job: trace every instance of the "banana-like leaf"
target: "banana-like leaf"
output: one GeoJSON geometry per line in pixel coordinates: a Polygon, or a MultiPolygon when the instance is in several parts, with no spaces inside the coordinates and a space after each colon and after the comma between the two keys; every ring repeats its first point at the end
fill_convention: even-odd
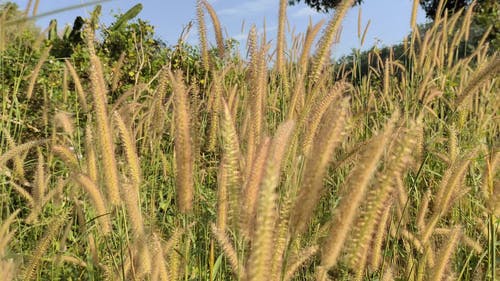
{"type": "Polygon", "coordinates": [[[69,39],[72,29],[70,25],[66,25],[64,29],[63,35],[62,39],[63,37],[63,40],[65,40],[69,39]]]}
{"type": "Polygon", "coordinates": [[[48,35],[48,39],[49,41],[53,41],[57,39],[58,38],[57,29],[57,20],[55,19],[53,19],[50,21],[48,35]]]}
{"type": "Polygon", "coordinates": [[[124,14],[119,18],[117,20],[110,28],[111,31],[116,31],[122,28],[127,22],[135,17],[142,11],[143,7],[144,6],[140,3],[130,9],[124,14]]]}

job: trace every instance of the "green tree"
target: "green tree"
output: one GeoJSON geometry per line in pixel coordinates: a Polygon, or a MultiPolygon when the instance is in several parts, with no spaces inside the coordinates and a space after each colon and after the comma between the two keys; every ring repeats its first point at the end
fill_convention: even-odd
{"type": "Polygon", "coordinates": [[[33,42],[40,33],[40,30],[35,25],[32,21],[22,21],[18,23],[14,24],[11,22],[25,17],[25,14],[19,9],[18,5],[12,2],[7,2],[5,3],[0,3],[0,51],[3,51],[5,48],[8,41],[10,45],[11,44],[32,44],[33,42]]]}
{"type": "MultiPolygon", "coordinates": [[[[500,15],[499,11],[500,5],[497,0],[477,0],[474,7],[475,17],[471,28],[473,33],[478,34],[479,37],[491,26],[491,30],[487,39],[490,43],[491,48],[497,51],[500,47],[500,22],[498,19],[500,15]]],[[[435,19],[438,14],[442,16],[446,12],[449,16],[463,8],[467,8],[475,1],[469,0],[443,0],[440,7],[440,0],[418,0],[421,6],[429,19],[435,19]]],[[[289,0],[289,5],[294,5],[298,3],[303,2],[312,8],[320,12],[328,12],[335,9],[340,4],[342,0],[289,0]]],[[[355,0],[354,5],[361,4],[364,0],[355,0]]],[[[478,40],[479,38],[474,38],[478,40]]]]}
{"type": "MultiPolygon", "coordinates": [[[[303,2],[320,12],[328,12],[336,8],[343,0],[304,0],[303,2]]],[[[472,0],[444,0],[441,9],[441,15],[446,9],[449,13],[453,13],[464,7],[469,6],[472,2],[472,0]]],[[[439,7],[440,0],[419,0],[420,4],[425,11],[428,18],[434,19],[438,11],[439,7]]],[[[297,4],[303,0],[295,0],[289,0],[289,4],[292,5],[297,4]]],[[[360,4],[364,1],[362,0],[356,0],[354,3],[355,5],[360,4]]],[[[494,2],[490,0],[483,1],[479,0],[478,3],[480,6],[482,2],[494,2]]]]}
{"type": "MultiPolygon", "coordinates": [[[[443,4],[440,10],[441,16],[446,10],[450,14],[470,5],[472,1],[468,0],[447,0],[442,2],[443,4]]],[[[440,1],[438,0],[420,0],[420,4],[425,11],[428,18],[433,19],[435,18],[439,11],[438,12],[440,1]]],[[[483,1],[478,1],[481,2],[483,1]]]]}
{"type": "MultiPolygon", "coordinates": [[[[342,1],[343,0],[304,0],[306,4],[320,12],[328,12],[331,10],[335,9],[342,1]]],[[[289,4],[292,5],[296,4],[302,1],[302,0],[289,0],[289,4]]],[[[363,2],[363,0],[355,0],[355,5],[359,4],[363,2]]]]}
{"type": "Polygon", "coordinates": [[[495,50],[500,50],[500,19],[499,21],[500,13],[500,3],[495,0],[480,0],[475,8],[476,15],[474,18],[474,23],[478,26],[486,29],[491,26],[490,36],[489,34],[488,40],[491,46],[495,50]]]}
{"type": "MultiPolygon", "coordinates": [[[[499,13],[500,3],[496,0],[477,0],[474,6],[474,11],[475,15],[471,27],[471,32],[477,35],[472,39],[478,41],[487,29],[491,26],[491,30],[487,39],[490,43],[490,45],[493,50],[497,50],[500,46],[500,22],[498,19],[500,15],[499,13]]],[[[435,19],[439,12],[442,17],[446,12],[450,15],[460,10],[460,9],[469,7],[474,1],[470,0],[445,0],[440,8],[439,5],[440,0],[420,0],[420,4],[425,11],[428,18],[435,19]]]]}
{"type": "MultiPolygon", "coordinates": [[[[142,83],[148,81],[161,67],[165,63],[168,50],[165,43],[155,37],[154,28],[150,23],[139,18],[135,20],[122,22],[122,14],[116,16],[117,20],[111,26],[111,28],[105,28],[101,30],[101,34],[102,42],[95,44],[103,61],[107,61],[108,65],[120,64],[119,71],[121,75],[118,83],[122,85],[133,85],[138,82],[142,83]]],[[[123,89],[128,87],[117,87],[123,89]]]]}

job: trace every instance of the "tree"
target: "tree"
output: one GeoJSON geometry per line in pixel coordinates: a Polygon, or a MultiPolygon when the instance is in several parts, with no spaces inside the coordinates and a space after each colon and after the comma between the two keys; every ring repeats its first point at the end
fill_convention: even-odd
{"type": "MultiPolygon", "coordinates": [[[[497,0],[477,0],[474,9],[475,15],[473,19],[472,28],[475,33],[481,34],[491,26],[491,30],[487,39],[490,43],[493,50],[497,50],[500,46],[500,21],[498,21],[500,4],[497,0]]],[[[473,0],[444,0],[440,8],[440,0],[418,0],[421,6],[429,19],[435,19],[438,11],[442,17],[445,12],[451,15],[463,8],[467,8],[472,4],[473,0]]],[[[343,0],[289,0],[289,4],[292,5],[299,3],[302,1],[312,8],[320,12],[328,12],[331,10],[336,8],[343,0]]],[[[355,0],[354,5],[361,4],[364,0],[355,0]]]]}
{"type": "MultiPolygon", "coordinates": [[[[475,14],[471,27],[471,42],[475,42],[479,40],[487,29],[491,26],[491,30],[487,39],[490,45],[492,51],[500,49],[500,21],[498,21],[500,4],[497,0],[477,0],[473,8],[475,14]]],[[[467,8],[472,4],[473,0],[445,0],[440,10],[441,16],[443,16],[446,11],[450,15],[458,11],[463,8],[467,8]]],[[[428,18],[435,19],[438,14],[439,4],[440,0],[420,0],[420,4],[425,11],[428,18]]]]}
{"type": "MultiPolygon", "coordinates": [[[[335,9],[342,1],[343,0],[304,0],[306,4],[320,12],[328,12],[331,10],[335,9]]],[[[289,4],[292,5],[296,4],[302,1],[302,0],[289,0],[289,4]]],[[[363,2],[363,0],[355,0],[355,5],[359,4],[363,2]]]]}
{"type": "Polygon", "coordinates": [[[487,39],[490,43],[491,48],[494,50],[500,50],[500,22],[498,19],[500,15],[500,3],[495,0],[479,0],[477,4],[474,9],[476,14],[473,23],[484,30],[491,26],[491,30],[489,35],[487,39]]]}
{"type": "MultiPolygon", "coordinates": [[[[441,16],[446,10],[450,15],[462,8],[466,7],[471,4],[472,1],[468,0],[444,0],[441,10],[441,16]]],[[[426,16],[431,19],[435,18],[438,12],[439,4],[440,0],[420,0],[420,4],[426,13],[426,16]]],[[[482,0],[478,2],[483,2],[482,0]]]]}
{"type": "Polygon", "coordinates": [[[10,2],[0,3],[0,51],[3,51],[6,47],[7,42],[13,43],[13,45],[23,43],[32,44],[33,42],[40,33],[40,29],[36,27],[34,23],[30,21],[25,21],[19,20],[25,18],[25,14],[21,11],[16,3],[10,2]]]}
{"type": "MultiPolygon", "coordinates": [[[[304,0],[306,4],[320,12],[328,12],[331,10],[336,8],[343,0],[304,0]]],[[[466,7],[472,3],[472,0],[443,0],[443,6],[441,12],[442,14],[446,10],[451,14],[455,12],[464,7],[466,7]]],[[[434,19],[436,15],[440,0],[419,0],[420,4],[425,11],[428,18],[434,19]]],[[[292,5],[296,4],[302,1],[302,0],[289,0],[289,4],[292,5]]],[[[493,2],[490,0],[479,0],[478,3],[480,6],[484,2],[493,2]]],[[[364,1],[362,0],[356,0],[354,5],[360,4],[364,1]]]]}

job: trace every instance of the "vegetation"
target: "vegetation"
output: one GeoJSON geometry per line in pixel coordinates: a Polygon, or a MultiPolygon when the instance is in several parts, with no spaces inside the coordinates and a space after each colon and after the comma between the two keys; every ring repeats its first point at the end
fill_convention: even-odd
{"type": "MultiPolygon", "coordinates": [[[[443,1],[439,0],[422,0],[418,1],[413,1],[414,5],[413,9],[416,9],[419,3],[426,13],[427,18],[437,21],[446,14],[450,16],[466,8],[473,8],[475,11],[475,15],[472,19],[470,29],[477,34],[484,34],[488,28],[491,30],[487,39],[493,49],[498,51],[500,48],[500,24],[499,17],[500,5],[499,1],[493,0],[479,0],[475,1],[467,0],[447,0],[443,1]]],[[[304,0],[305,3],[319,12],[328,12],[338,8],[342,1],[340,0],[304,0]]],[[[301,0],[289,0],[288,4],[293,5],[301,2],[301,0]]],[[[361,4],[364,0],[355,0],[353,4],[357,5],[361,4]]],[[[478,38],[469,41],[473,42],[477,42],[478,38]]]]}
{"type": "MultiPolygon", "coordinates": [[[[442,15],[446,9],[450,13],[454,13],[459,10],[463,8],[467,7],[474,1],[466,0],[448,0],[444,1],[436,0],[420,0],[415,4],[420,4],[425,11],[428,17],[434,19],[437,14],[442,15]]],[[[342,0],[304,0],[305,3],[318,11],[328,12],[329,11],[337,8],[341,4],[342,0]]],[[[481,0],[477,1],[479,5],[485,4],[491,6],[496,1],[488,0],[481,0]]],[[[301,0],[289,0],[288,2],[292,5],[301,2],[301,0]]],[[[363,2],[363,0],[356,0],[353,4],[359,4],[363,2]]]]}
{"type": "MultiPolygon", "coordinates": [[[[288,49],[280,27],[276,51],[252,27],[248,39],[248,58],[241,58],[231,41],[223,38],[218,17],[206,0],[197,1],[199,48],[188,46],[181,40],[171,48],[154,39],[154,29],[147,22],[134,19],[142,6],[135,6],[108,27],[98,24],[100,6],[70,36],[77,41],[59,45],[70,37],[43,33],[19,18],[23,13],[10,3],[0,9],[0,91],[1,95],[0,142],[0,274],[4,280],[417,280],[494,280],[498,274],[500,195],[499,52],[490,48],[486,32],[469,53],[460,51],[468,41],[475,16],[472,8],[439,18],[423,33],[413,21],[413,32],[401,47],[404,56],[395,56],[391,49],[384,58],[377,49],[340,64],[330,64],[328,53],[343,17],[355,0],[342,1],[332,19],[324,27],[315,51],[309,53],[323,23],[309,26],[304,35],[293,39],[300,44],[288,49]],[[210,49],[204,15],[208,14],[215,29],[215,49],[210,49]]],[[[284,27],[287,0],[281,0],[279,26],[284,27]]]]}
{"type": "MultiPolygon", "coordinates": [[[[304,4],[305,3],[318,11],[327,12],[336,8],[341,4],[342,0],[304,0],[304,4]]],[[[299,3],[302,0],[288,0],[289,4],[292,5],[299,3]]],[[[356,0],[354,4],[359,4],[363,2],[363,0],[356,0]]]]}

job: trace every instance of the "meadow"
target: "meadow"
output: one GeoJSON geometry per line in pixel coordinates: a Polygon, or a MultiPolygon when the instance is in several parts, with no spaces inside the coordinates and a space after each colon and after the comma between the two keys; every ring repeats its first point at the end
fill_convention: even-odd
{"type": "MultiPolygon", "coordinates": [[[[403,41],[403,55],[373,49],[364,57],[354,55],[340,62],[331,62],[330,50],[352,0],[343,1],[329,21],[310,25],[302,34],[286,35],[286,0],[280,0],[278,36],[271,39],[252,28],[248,35],[246,58],[225,39],[216,13],[206,0],[197,3],[199,47],[188,46],[181,41],[167,53],[134,31],[148,25],[127,22],[134,17],[133,8],[108,28],[99,24],[99,6],[82,21],[81,34],[67,32],[65,39],[80,38],[81,42],[69,44],[54,33],[54,26],[34,37],[29,21],[4,9],[0,14],[0,89],[1,93],[0,146],[0,274],[2,280],[237,280],[247,281],[330,280],[495,280],[500,274],[498,264],[500,212],[499,52],[489,47],[486,33],[470,48],[464,48],[469,41],[473,8],[436,18],[432,26],[423,31],[415,25],[417,1],[409,18],[414,31],[403,41]],[[207,38],[207,28],[214,28],[215,39],[207,38]]],[[[367,30],[359,23],[358,36],[362,42],[367,30]]],[[[24,16],[34,16],[35,10],[27,10],[24,16]]]]}

